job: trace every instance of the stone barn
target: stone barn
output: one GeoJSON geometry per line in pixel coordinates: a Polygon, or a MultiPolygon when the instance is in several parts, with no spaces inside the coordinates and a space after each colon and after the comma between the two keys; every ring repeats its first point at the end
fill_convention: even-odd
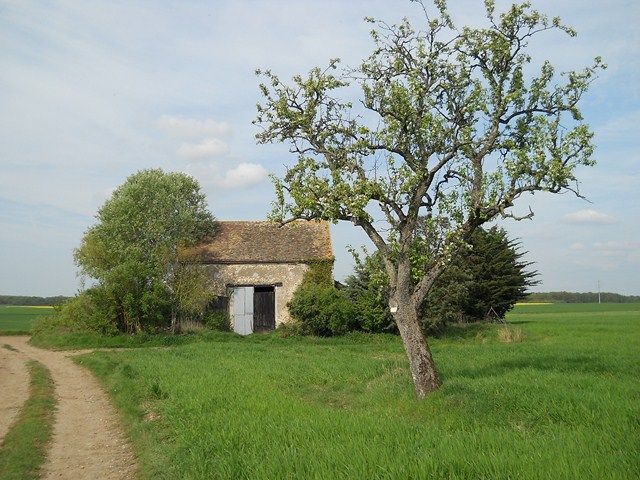
{"type": "Polygon", "coordinates": [[[311,263],[319,261],[334,261],[328,222],[300,220],[281,226],[272,222],[262,221],[218,221],[218,234],[213,239],[197,248],[200,261],[207,265],[214,290],[220,297],[219,308],[227,309],[233,330],[241,335],[272,330],[282,323],[290,321],[287,304],[300,284],[311,263]]]}

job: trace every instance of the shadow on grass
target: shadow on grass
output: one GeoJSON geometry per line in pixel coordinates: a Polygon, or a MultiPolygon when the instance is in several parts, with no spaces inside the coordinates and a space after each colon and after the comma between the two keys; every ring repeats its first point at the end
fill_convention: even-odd
{"type": "Polygon", "coordinates": [[[465,340],[474,339],[483,334],[488,334],[492,327],[497,324],[482,322],[477,322],[475,323],[467,323],[451,324],[446,327],[443,331],[432,334],[433,337],[445,340],[465,340]]]}
{"type": "Polygon", "coordinates": [[[157,347],[169,347],[185,345],[198,342],[218,342],[231,341],[239,337],[234,333],[211,331],[201,333],[181,334],[168,334],[164,333],[152,334],[148,333],[107,335],[91,332],[60,333],[55,331],[38,332],[31,337],[30,343],[36,347],[58,350],[92,348],[134,348],[157,347]]]}
{"type": "Polygon", "coordinates": [[[548,355],[543,356],[520,358],[506,360],[482,367],[478,368],[469,368],[458,371],[454,375],[470,378],[475,378],[499,376],[504,374],[510,371],[524,369],[534,369],[543,372],[570,373],[599,374],[614,374],[619,372],[619,369],[614,366],[607,364],[600,359],[596,357],[585,355],[579,355],[567,357],[548,355]]]}

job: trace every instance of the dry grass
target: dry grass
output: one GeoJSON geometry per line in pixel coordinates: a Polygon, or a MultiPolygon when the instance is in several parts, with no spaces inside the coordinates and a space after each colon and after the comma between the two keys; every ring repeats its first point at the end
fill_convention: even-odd
{"type": "Polygon", "coordinates": [[[476,341],[480,342],[481,343],[485,343],[488,341],[488,337],[486,335],[483,331],[479,331],[476,335],[475,337],[476,341]]]}
{"type": "Polygon", "coordinates": [[[520,327],[515,327],[506,325],[499,328],[497,332],[497,336],[499,341],[505,343],[516,343],[521,342],[525,339],[525,335],[523,331],[520,327]]]}
{"type": "Polygon", "coordinates": [[[142,405],[142,410],[144,414],[143,418],[145,422],[152,422],[156,421],[160,418],[160,414],[155,410],[154,403],[150,401],[145,401],[142,405]]]}
{"type": "Polygon", "coordinates": [[[184,320],[181,324],[180,328],[183,333],[199,333],[207,330],[207,327],[203,324],[199,322],[188,320],[184,320]]]}

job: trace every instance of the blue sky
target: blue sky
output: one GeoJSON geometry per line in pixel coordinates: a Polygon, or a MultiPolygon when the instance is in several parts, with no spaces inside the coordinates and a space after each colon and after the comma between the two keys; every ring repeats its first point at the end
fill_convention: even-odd
{"type": "MultiPolygon", "coordinates": [[[[363,16],[372,16],[392,22],[406,16],[419,20],[419,8],[405,0],[325,1],[321,0],[164,2],[123,1],[93,2],[0,0],[0,265],[0,294],[72,294],[81,286],[71,255],[100,205],[128,175],[142,168],[157,167],[188,172],[201,181],[213,213],[220,219],[263,219],[269,211],[274,192],[266,176],[270,172],[279,174],[295,160],[284,145],[258,146],[252,121],[259,96],[254,68],[267,66],[285,78],[337,57],[352,65],[366,56],[371,46],[363,16]]],[[[593,291],[600,279],[603,290],[640,295],[640,26],[640,3],[636,1],[534,1],[536,7],[551,16],[559,15],[580,32],[576,39],[553,33],[532,44],[535,59],[550,58],[561,70],[585,66],[598,54],[610,67],[598,78],[583,103],[584,116],[596,132],[598,166],[580,170],[581,189],[591,203],[566,195],[523,198],[517,208],[526,211],[530,205],[537,214],[532,221],[503,223],[512,236],[520,237],[541,275],[539,290],[593,291]]],[[[345,246],[367,243],[365,237],[349,224],[333,227],[338,279],[349,273],[352,263],[345,246]]],[[[481,0],[450,1],[457,24],[475,24],[482,16],[481,0]]]]}

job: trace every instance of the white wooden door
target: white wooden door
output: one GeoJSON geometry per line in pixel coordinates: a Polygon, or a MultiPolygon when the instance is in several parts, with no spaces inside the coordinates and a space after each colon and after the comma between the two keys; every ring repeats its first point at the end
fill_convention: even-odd
{"type": "Polygon", "coordinates": [[[233,291],[233,311],[234,331],[241,335],[247,335],[253,333],[253,303],[254,287],[235,287],[233,291]]]}

